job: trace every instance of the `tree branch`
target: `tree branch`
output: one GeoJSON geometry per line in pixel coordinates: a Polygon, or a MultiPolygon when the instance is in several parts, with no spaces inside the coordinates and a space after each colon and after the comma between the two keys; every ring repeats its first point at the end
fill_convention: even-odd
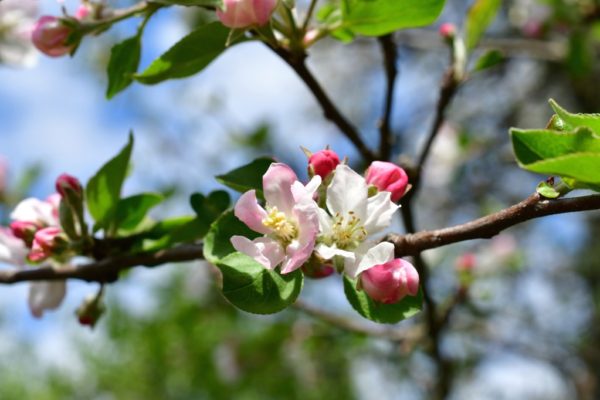
{"type": "Polygon", "coordinates": [[[384,112],[379,124],[380,136],[380,142],[379,155],[381,160],[389,160],[393,143],[393,136],[391,130],[390,122],[392,113],[393,97],[395,84],[398,71],[396,66],[397,52],[396,45],[391,34],[379,37],[378,39],[382,52],[384,60],[384,66],[387,82],[385,99],[384,112]]]}
{"type": "Polygon", "coordinates": [[[600,194],[555,200],[545,199],[536,193],[517,204],[498,212],[457,226],[405,235],[390,234],[386,239],[396,245],[396,256],[415,255],[422,251],[464,241],[476,239],[489,239],[503,230],[525,221],[545,216],[573,212],[596,210],[600,209],[600,194]]]}
{"type": "Polygon", "coordinates": [[[97,262],[82,265],[66,266],[60,268],[46,267],[31,269],[24,269],[0,271],[0,284],[9,284],[26,281],[77,279],[90,282],[110,283],[118,280],[118,273],[123,270],[138,266],[152,267],[171,262],[191,261],[203,258],[203,246],[198,244],[185,244],[169,249],[163,250],[153,253],[149,252],[135,254],[114,258],[107,258],[97,262]]]}
{"type": "Polygon", "coordinates": [[[345,117],[338,109],[325,92],[314,76],[307,67],[305,62],[306,54],[296,54],[282,48],[276,48],[268,46],[278,55],[292,68],[305,83],[316,98],[322,109],[326,118],[333,122],[350,141],[351,141],[367,163],[376,159],[375,155],[366,145],[361,138],[358,131],[345,117]]]}
{"type": "Polygon", "coordinates": [[[331,313],[309,304],[301,300],[297,300],[292,306],[312,317],[323,321],[329,324],[350,332],[371,337],[376,337],[398,342],[409,341],[417,341],[423,334],[423,330],[421,326],[417,325],[405,328],[394,328],[383,325],[372,325],[339,315],[331,313]]]}

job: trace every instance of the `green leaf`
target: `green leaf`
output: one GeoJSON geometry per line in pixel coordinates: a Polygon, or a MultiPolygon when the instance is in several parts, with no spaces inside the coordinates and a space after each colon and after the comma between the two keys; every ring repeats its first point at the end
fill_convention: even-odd
{"type": "Polygon", "coordinates": [[[568,177],[586,183],[596,184],[600,183],[600,137],[587,128],[579,128],[572,132],[562,132],[550,130],[527,130],[511,129],[510,133],[516,158],[521,167],[530,171],[548,175],[556,175],[568,177]]]}
{"type": "Polygon", "coordinates": [[[149,210],[162,202],[164,198],[160,193],[143,193],[121,199],[117,204],[113,221],[114,228],[119,230],[130,231],[134,230],[144,219],[149,210]]]}
{"type": "Polygon", "coordinates": [[[494,19],[498,11],[501,4],[501,0],[476,0],[469,10],[466,21],[466,45],[468,50],[472,50],[477,44],[487,28],[494,19]]]}
{"type": "Polygon", "coordinates": [[[483,54],[477,61],[474,67],[473,71],[481,71],[490,68],[499,64],[505,61],[504,55],[501,51],[497,50],[490,50],[483,54]]]}
{"type": "Polygon", "coordinates": [[[250,163],[222,175],[216,177],[217,181],[239,192],[245,192],[252,189],[256,189],[257,196],[262,197],[262,177],[273,162],[275,161],[270,158],[258,158],[250,163]]]}
{"type": "Polygon", "coordinates": [[[417,296],[407,296],[398,302],[393,304],[386,304],[374,301],[363,291],[356,289],[356,281],[344,275],[344,291],[348,300],[354,309],[362,316],[370,320],[381,323],[396,323],[400,321],[413,316],[421,310],[422,304],[422,292],[420,289],[417,296]]]}
{"type": "Polygon", "coordinates": [[[258,314],[270,314],[278,312],[286,308],[296,300],[303,286],[303,275],[300,269],[284,275],[276,271],[269,270],[245,254],[236,252],[227,256],[216,264],[223,274],[223,294],[233,305],[247,312],[258,314]]]}
{"type": "Polygon", "coordinates": [[[170,5],[192,6],[207,7],[212,7],[223,8],[223,0],[152,0],[154,3],[170,5]]]}
{"type": "MultiPolygon", "coordinates": [[[[165,226],[161,226],[161,230],[166,231],[163,235],[156,239],[147,239],[143,240],[142,247],[143,251],[157,251],[162,249],[171,247],[175,244],[180,243],[191,243],[196,241],[202,239],[209,229],[209,224],[196,217],[194,218],[185,217],[178,219],[179,223],[173,224],[170,229],[165,229],[165,226]]],[[[154,229],[150,232],[154,234],[154,229]]]]}
{"type": "Polygon", "coordinates": [[[217,219],[223,212],[229,208],[231,202],[229,194],[224,191],[220,190],[211,192],[207,197],[199,193],[194,193],[190,199],[191,206],[196,213],[199,219],[203,220],[209,225],[217,219]]]}
{"type": "MultiPolygon", "coordinates": [[[[600,136],[600,114],[590,114],[570,113],[559,105],[552,98],[548,101],[556,114],[563,124],[561,130],[572,130],[579,127],[587,127],[596,134],[600,136]]],[[[561,125],[554,120],[554,124],[561,125]]]]}
{"type": "Polygon", "coordinates": [[[444,0],[342,0],[341,4],[343,28],[347,28],[355,33],[370,36],[381,36],[405,28],[413,28],[428,25],[434,22],[442,11],[444,0]]]}
{"type": "Polygon", "coordinates": [[[542,196],[546,198],[553,199],[558,198],[561,194],[560,192],[555,189],[553,185],[552,185],[547,182],[543,181],[541,182],[540,182],[536,188],[536,192],[540,194],[542,196]]]}
{"type": "Polygon", "coordinates": [[[86,199],[89,212],[96,222],[96,226],[103,227],[108,226],[108,219],[118,203],[120,198],[121,188],[126,176],[134,140],[133,135],[130,133],[127,145],[122,149],[120,153],[110,160],[91,178],[86,187],[86,199]]]}
{"type": "Polygon", "coordinates": [[[141,52],[141,40],[139,34],[120,43],[112,47],[111,54],[107,69],[108,79],[108,85],[106,95],[107,99],[110,99],[120,92],[127,88],[133,82],[133,75],[137,70],[139,64],[141,52]]]}
{"type": "Polygon", "coordinates": [[[214,22],[200,27],[193,31],[178,42],[165,53],[151,63],[147,69],[140,74],[134,75],[134,79],[144,84],[155,84],[170,79],[187,77],[197,73],[203,69],[221,54],[226,48],[226,44],[229,33],[229,29],[225,27],[219,22],[214,22]]]}
{"type": "Polygon", "coordinates": [[[234,215],[233,211],[228,211],[220,216],[211,226],[204,240],[204,254],[206,259],[211,263],[216,264],[223,258],[236,251],[230,241],[231,237],[235,235],[240,235],[252,239],[261,235],[251,230],[234,215]]]}

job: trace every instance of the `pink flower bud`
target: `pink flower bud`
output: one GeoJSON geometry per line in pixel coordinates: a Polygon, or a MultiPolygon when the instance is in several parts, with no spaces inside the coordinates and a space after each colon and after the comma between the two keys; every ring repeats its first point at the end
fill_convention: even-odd
{"type": "Polygon", "coordinates": [[[277,4],[277,0],[224,0],[224,11],[217,10],[217,16],[224,25],[230,28],[246,28],[252,26],[261,26],[266,24],[269,20],[277,4]]]}
{"type": "Polygon", "coordinates": [[[94,327],[102,315],[105,311],[105,307],[102,301],[102,296],[101,294],[98,296],[88,296],[79,307],[76,311],[76,315],[80,324],[84,326],[88,326],[93,329],[94,327]]]}
{"type": "Polygon", "coordinates": [[[400,167],[395,164],[389,162],[373,161],[367,171],[366,178],[367,183],[376,187],[378,190],[391,192],[391,200],[396,202],[402,198],[406,191],[408,184],[408,177],[405,171],[400,167]]]}
{"type": "Polygon", "coordinates": [[[321,264],[323,263],[316,264],[306,263],[302,266],[302,270],[307,277],[315,279],[320,279],[325,278],[331,275],[335,272],[335,268],[330,264],[321,264]]]}
{"type": "Polygon", "coordinates": [[[74,15],[76,19],[81,20],[83,20],[91,14],[92,10],[90,5],[88,4],[80,4],[74,15]]]}
{"type": "Polygon", "coordinates": [[[392,304],[398,302],[407,295],[414,296],[418,293],[419,287],[419,276],[415,268],[408,262],[402,259],[394,259],[384,264],[376,265],[363,272],[360,276],[362,289],[374,300],[387,304],[392,304]]]}
{"type": "Polygon", "coordinates": [[[48,258],[60,250],[64,246],[65,242],[64,238],[62,236],[62,229],[55,227],[48,227],[39,230],[35,233],[31,250],[28,257],[31,261],[36,262],[41,261],[48,258]]]}
{"type": "Polygon", "coordinates": [[[476,257],[474,253],[468,252],[463,254],[457,259],[456,264],[456,268],[458,272],[471,272],[475,266],[476,262],[476,257]]]}
{"type": "Polygon", "coordinates": [[[81,184],[77,178],[68,174],[64,173],[57,178],[55,186],[57,191],[63,198],[67,197],[67,193],[70,192],[80,197],[82,196],[83,190],[81,184]]]}
{"type": "Polygon", "coordinates": [[[331,150],[326,149],[317,152],[311,155],[308,160],[309,164],[309,168],[313,175],[318,175],[324,180],[329,174],[333,172],[340,163],[339,157],[335,152],[331,150]]]}
{"type": "Polygon", "coordinates": [[[73,46],[66,44],[67,39],[71,33],[71,29],[68,27],[62,24],[59,18],[52,16],[43,16],[39,18],[34,27],[31,38],[33,43],[38,50],[51,57],[60,57],[70,52],[73,46]]]}
{"type": "Polygon", "coordinates": [[[10,228],[14,236],[24,241],[29,246],[32,244],[34,236],[36,232],[39,228],[39,226],[33,222],[29,221],[15,221],[10,224],[10,228]]]}
{"type": "Polygon", "coordinates": [[[456,34],[456,28],[454,24],[450,23],[443,23],[439,28],[439,33],[442,38],[447,39],[453,39],[456,34]]]}

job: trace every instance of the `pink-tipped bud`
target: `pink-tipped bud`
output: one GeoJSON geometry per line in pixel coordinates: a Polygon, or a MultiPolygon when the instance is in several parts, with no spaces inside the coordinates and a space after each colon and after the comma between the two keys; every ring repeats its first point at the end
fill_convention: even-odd
{"type": "Polygon", "coordinates": [[[61,251],[65,247],[66,241],[60,228],[54,227],[48,227],[39,230],[35,233],[31,250],[28,257],[31,261],[36,262],[44,260],[61,251]]]}
{"type": "Polygon", "coordinates": [[[278,0],[224,0],[224,10],[217,10],[217,17],[226,27],[239,29],[254,26],[262,26],[267,24],[277,4],[278,0]]]}
{"type": "Polygon", "coordinates": [[[10,224],[10,228],[12,232],[13,236],[22,240],[29,246],[31,246],[34,238],[35,234],[39,228],[39,226],[33,222],[29,221],[15,221],[10,224]]]}
{"type": "Polygon", "coordinates": [[[448,40],[454,38],[456,34],[456,27],[454,24],[450,23],[443,23],[439,28],[439,33],[441,37],[448,40]]]}
{"type": "Polygon", "coordinates": [[[64,173],[57,178],[55,186],[57,191],[61,196],[62,198],[66,198],[69,192],[76,195],[76,196],[81,197],[83,193],[82,185],[78,179],[71,175],[64,173]]]}
{"type": "Polygon", "coordinates": [[[476,257],[474,253],[468,252],[461,255],[456,261],[456,270],[459,272],[471,272],[475,266],[476,262],[476,257]]]}
{"type": "Polygon", "coordinates": [[[418,273],[412,264],[402,259],[394,259],[384,264],[376,265],[363,272],[360,276],[361,284],[362,288],[373,300],[387,304],[392,304],[402,300],[406,295],[414,296],[418,293],[419,287],[419,277],[418,273]]]}
{"type": "Polygon", "coordinates": [[[78,308],[75,313],[80,324],[84,326],[88,326],[93,329],[96,324],[105,311],[105,307],[102,300],[102,295],[97,296],[88,296],[78,308]]]}
{"type": "Polygon", "coordinates": [[[330,264],[322,264],[306,263],[302,266],[302,270],[307,277],[314,279],[320,279],[325,278],[331,275],[335,272],[335,268],[330,264]]]}
{"type": "Polygon", "coordinates": [[[310,156],[308,161],[309,165],[309,171],[311,175],[319,175],[323,179],[330,175],[340,163],[339,157],[335,152],[331,150],[326,149],[317,152],[311,155],[310,156]]]}
{"type": "Polygon", "coordinates": [[[67,26],[63,25],[59,18],[52,16],[42,16],[37,21],[33,29],[31,38],[35,47],[43,53],[51,57],[59,57],[68,53],[72,50],[73,46],[66,43],[68,38],[71,33],[71,29],[67,26]]]}
{"type": "Polygon", "coordinates": [[[85,19],[91,14],[92,10],[90,5],[86,4],[81,4],[77,9],[74,15],[75,18],[79,20],[83,20],[85,19]]]}
{"type": "Polygon", "coordinates": [[[391,192],[391,200],[395,202],[401,199],[407,190],[408,182],[408,177],[405,171],[397,165],[389,162],[375,161],[371,163],[371,164],[366,173],[366,179],[367,183],[376,187],[380,191],[386,191],[391,192]]]}

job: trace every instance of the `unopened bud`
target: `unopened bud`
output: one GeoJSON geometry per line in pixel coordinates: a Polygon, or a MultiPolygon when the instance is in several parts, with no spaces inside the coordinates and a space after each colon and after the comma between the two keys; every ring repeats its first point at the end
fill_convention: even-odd
{"type": "Polygon", "coordinates": [[[309,173],[311,176],[318,175],[323,179],[326,179],[335,169],[340,163],[339,157],[334,151],[327,149],[316,152],[310,156],[308,161],[309,165],[309,173]]]}
{"type": "Polygon", "coordinates": [[[320,279],[325,278],[331,275],[335,272],[335,267],[331,264],[325,264],[319,261],[311,259],[310,261],[306,263],[302,266],[302,270],[305,276],[315,279],[320,279]]]}
{"type": "Polygon", "coordinates": [[[380,191],[386,191],[391,192],[391,200],[396,202],[402,198],[406,191],[408,186],[408,177],[405,171],[397,165],[389,162],[375,161],[371,163],[371,164],[366,173],[366,179],[367,183],[376,187],[380,191]]]}
{"type": "Polygon", "coordinates": [[[456,34],[456,27],[454,24],[450,23],[443,23],[439,28],[439,32],[440,36],[446,40],[450,40],[454,38],[456,34]]]}
{"type": "Polygon", "coordinates": [[[395,259],[383,264],[374,266],[363,272],[360,276],[360,283],[362,288],[373,300],[387,304],[391,304],[396,303],[401,300],[407,295],[414,296],[418,293],[419,287],[419,275],[415,268],[408,262],[402,259],[395,259]]]}
{"type": "Polygon", "coordinates": [[[75,196],[82,197],[83,191],[81,184],[77,178],[69,174],[63,173],[57,179],[55,184],[57,192],[61,195],[62,198],[67,199],[70,194],[77,195],[75,196]]]}
{"type": "Polygon", "coordinates": [[[34,45],[38,50],[51,57],[59,57],[68,53],[73,49],[73,45],[67,43],[67,41],[72,32],[71,28],[63,24],[59,18],[52,16],[41,16],[34,26],[31,38],[34,45]]]}
{"type": "Polygon", "coordinates": [[[227,27],[236,29],[247,28],[253,26],[262,26],[267,24],[277,4],[278,0],[224,0],[224,10],[217,10],[217,16],[222,23],[227,27]]]}
{"type": "Polygon", "coordinates": [[[86,326],[93,328],[96,324],[105,311],[106,308],[102,301],[102,294],[101,294],[86,297],[86,298],[76,311],[76,315],[80,324],[86,326]]]}
{"type": "Polygon", "coordinates": [[[39,226],[33,222],[29,221],[15,221],[10,224],[10,228],[14,236],[24,241],[28,247],[32,245],[35,234],[39,228],[39,226]]]}
{"type": "Polygon", "coordinates": [[[56,227],[48,227],[39,230],[35,233],[31,250],[28,256],[29,260],[35,262],[42,261],[54,255],[57,255],[65,249],[67,245],[67,241],[61,229],[56,227]]]}

